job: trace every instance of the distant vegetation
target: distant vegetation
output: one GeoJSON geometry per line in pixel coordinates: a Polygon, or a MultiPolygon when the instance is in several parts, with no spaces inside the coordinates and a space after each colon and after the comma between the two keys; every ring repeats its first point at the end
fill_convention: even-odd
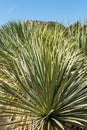
{"type": "Polygon", "coordinates": [[[66,27],[63,25],[56,22],[51,22],[29,21],[22,22],[12,22],[2,26],[0,29],[0,130],[87,130],[87,25],[78,22],[73,25],[66,27]]]}

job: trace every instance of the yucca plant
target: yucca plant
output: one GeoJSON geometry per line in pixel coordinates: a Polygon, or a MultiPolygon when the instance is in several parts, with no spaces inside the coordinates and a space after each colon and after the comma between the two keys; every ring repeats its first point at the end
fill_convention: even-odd
{"type": "Polygon", "coordinates": [[[0,127],[5,126],[6,129],[14,129],[21,128],[25,130],[68,130],[72,125],[77,126],[86,127],[85,123],[87,123],[87,83],[86,79],[87,79],[86,73],[87,67],[86,62],[86,58],[80,50],[74,51],[74,45],[75,41],[73,41],[64,37],[64,32],[59,29],[55,26],[55,29],[51,29],[46,26],[36,24],[33,26],[32,24],[26,25],[26,23],[12,23],[3,27],[1,30],[1,34],[0,61],[1,65],[0,74],[0,109],[2,112],[0,115],[0,119],[1,117],[5,118],[8,117],[9,119],[8,121],[0,123],[0,127]]]}

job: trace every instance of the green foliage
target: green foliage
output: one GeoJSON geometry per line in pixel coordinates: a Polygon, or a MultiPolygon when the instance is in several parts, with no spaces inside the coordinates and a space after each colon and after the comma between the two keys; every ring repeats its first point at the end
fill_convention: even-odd
{"type": "Polygon", "coordinates": [[[0,117],[9,117],[9,122],[1,122],[0,127],[5,126],[8,128],[9,125],[11,129],[20,128],[25,128],[26,130],[30,129],[35,130],[63,130],[67,129],[73,125],[71,124],[78,126],[85,127],[85,123],[87,123],[87,81],[86,83],[87,75],[87,63],[86,57],[82,50],[76,47],[77,41],[73,37],[65,36],[66,29],[61,29],[56,24],[54,28],[47,27],[49,25],[37,24],[29,24],[19,22],[19,23],[14,22],[2,27],[0,33],[0,67],[1,65],[0,72],[0,108],[3,113],[4,114],[0,114],[0,117]]]}
{"type": "Polygon", "coordinates": [[[85,54],[87,57],[87,25],[83,24],[80,23],[82,22],[77,22],[77,23],[69,27],[68,29],[72,37],[73,35],[74,37],[77,42],[75,46],[77,47],[75,48],[80,48],[85,54]]]}

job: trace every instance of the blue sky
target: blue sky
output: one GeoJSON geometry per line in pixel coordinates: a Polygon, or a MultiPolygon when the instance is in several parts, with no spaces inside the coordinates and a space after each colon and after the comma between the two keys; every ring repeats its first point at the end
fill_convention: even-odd
{"type": "Polygon", "coordinates": [[[60,22],[66,24],[72,24],[76,22],[77,20],[81,20],[82,22],[86,22],[87,20],[87,0],[0,0],[0,25],[4,24],[10,21],[29,20],[33,20],[50,21],[55,21],[60,22]]]}

